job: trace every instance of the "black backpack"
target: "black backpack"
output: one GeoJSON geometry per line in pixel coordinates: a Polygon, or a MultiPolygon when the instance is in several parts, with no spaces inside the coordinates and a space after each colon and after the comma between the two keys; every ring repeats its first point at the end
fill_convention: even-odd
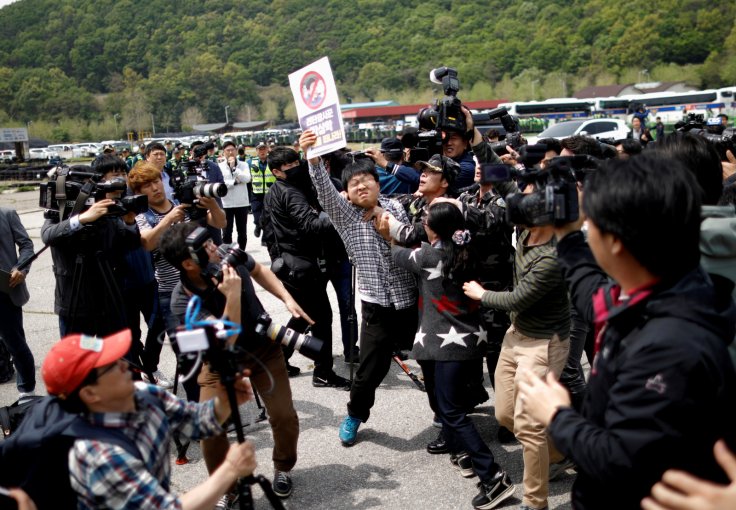
{"type": "MultiPolygon", "coordinates": [[[[77,509],[77,494],[71,487],[68,465],[68,453],[77,439],[87,439],[103,441],[120,447],[135,458],[143,459],[134,442],[121,431],[93,425],[81,416],[65,411],[56,397],[42,397],[36,404],[29,408],[20,425],[11,436],[0,443],[0,485],[8,487],[19,487],[25,490],[34,501],[39,510],[50,509],[77,509]]],[[[148,402],[160,407],[162,402],[147,392],[137,392],[148,402]]],[[[15,508],[15,502],[6,498],[0,498],[0,510],[15,508]]]]}

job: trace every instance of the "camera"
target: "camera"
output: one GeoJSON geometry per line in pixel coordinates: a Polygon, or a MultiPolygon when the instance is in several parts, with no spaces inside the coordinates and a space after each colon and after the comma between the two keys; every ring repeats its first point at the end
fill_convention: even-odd
{"type": "Polygon", "coordinates": [[[209,151],[215,148],[215,143],[211,141],[206,143],[195,146],[192,152],[194,158],[198,159],[204,156],[206,156],[209,151]]]}
{"type": "Polygon", "coordinates": [[[312,360],[319,360],[324,346],[324,342],[317,338],[306,334],[300,333],[290,328],[273,324],[272,320],[268,314],[264,312],[257,317],[255,331],[260,335],[267,337],[274,342],[280,343],[283,347],[288,347],[296,351],[312,360]]]}
{"type": "Polygon", "coordinates": [[[499,107],[490,111],[485,114],[491,125],[501,125],[505,134],[504,139],[497,142],[490,143],[492,150],[499,156],[507,154],[506,145],[511,146],[513,149],[518,151],[526,142],[520,131],[518,120],[511,116],[505,107],[499,107]]]}
{"type": "MultiPolygon", "coordinates": [[[[102,175],[91,171],[89,167],[83,166],[61,167],[54,171],[47,183],[40,184],[39,197],[39,206],[45,210],[44,215],[45,219],[66,220],[72,213],[77,214],[84,212],[96,202],[106,198],[106,194],[116,192],[125,192],[127,188],[126,180],[122,177],[118,177],[105,181],[100,182],[102,175]]],[[[139,214],[148,210],[148,201],[146,195],[133,195],[114,200],[115,203],[108,208],[107,216],[121,216],[131,212],[139,214]]]]}
{"type": "Polygon", "coordinates": [[[730,150],[732,154],[736,154],[736,129],[732,128],[725,128],[718,117],[712,118],[705,120],[703,114],[695,114],[691,113],[682,121],[677,123],[675,127],[677,131],[686,132],[690,132],[704,138],[713,144],[719,155],[721,161],[728,161],[726,152],[730,150]]]}
{"type": "Polygon", "coordinates": [[[579,216],[579,208],[577,188],[577,183],[583,184],[586,176],[598,167],[598,160],[587,155],[575,155],[558,157],[551,159],[545,168],[528,170],[521,175],[518,179],[522,188],[529,184],[535,185],[537,189],[531,193],[511,193],[505,199],[507,207],[507,218],[510,223],[527,227],[548,225],[552,224],[559,225],[577,220],[579,216]]]}
{"type": "Polygon", "coordinates": [[[461,102],[457,97],[460,85],[456,69],[448,67],[440,67],[430,71],[430,81],[442,85],[445,96],[440,100],[436,100],[435,104],[421,109],[418,115],[419,126],[426,130],[455,131],[464,134],[467,130],[465,115],[461,108],[461,102]]]}
{"type": "MultiPolygon", "coordinates": [[[[199,203],[199,198],[204,197],[212,198],[225,196],[227,193],[227,186],[223,183],[209,183],[203,176],[205,162],[193,161],[185,161],[177,168],[172,170],[170,181],[174,193],[174,197],[182,204],[194,205],[199,203]]],[[[206,210],[199,208],[193,208],[189,211],[191,219],[198,219],[206,215],[206,210]]],[[[195,150],[201,147],[197,146],[195,150]]]]}

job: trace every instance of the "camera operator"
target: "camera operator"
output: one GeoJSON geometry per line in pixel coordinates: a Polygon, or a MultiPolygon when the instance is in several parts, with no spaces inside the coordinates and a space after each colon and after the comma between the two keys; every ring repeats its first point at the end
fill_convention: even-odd
{"type": "MultiPolygon", "coordinates": [[[[322,359],[316,361],[311,384],[315,387],[349,388],[349,381],[337,375],[333,370],[332,345],[332,312],[327,290],[326,255],[324,251],[325,241],[335,231],[328,216],[316,210],[317,202],[306,165],[302,165],[297,152],[287,147],[276,147],[268,156],[268,165],[276,179],[265,198],[262,220],[263,240],[267,243],[274,270],[279,259],[282,264],[281,270],[274,271],[291,295],[314,320],[312,333],[325,342],[322,359]]],[[[304,332],[308,324],[302,319],[292,318],[286,326],[299,332],[304,332]]],[[[294,351],[284,347],[284,357],[288,361],[294,351]]]]}
{"type": "MultiPolygon", "coordinates": [[[[148,198],[149,210],[135,217],[140,232],[142,246],[153,255],[154,271],[158,289],[158,308],[168,332],[178,325],[170,310],[171,294],[179,279],[179,271],[170,264],[161,254],[158,248],[161,235],[175,223],[190,221],[189,206],[176,203],[166,197],[160,171],[147,161],[136,165],[128,177],[130,185],[134,192],[145,194],[148,198]]],[[[200,204],[207,208],[206,224],[219,228],[225,225],[225,215],[218,205],[214,198],[200,197],[200,204]]],[[[194,399],[193,390],[196,394],[196,387],[189,386],[186,393],[194,399]]]]}
{"type": "Polygon", "coordinates": [[[257,157],[250,161],[252,179],[250,187],[252,195],[251,198],[251,205],[254,221],[254,235],[259,238],[261,234],[261,217],[265,196],[270,188],[276,180],[268,165],[267,158],[269,153],[269,149],[265,141],[260,141],[256,147],[257,157]]]}
{"type": "Polygon", "coordinates": [[[248,209],[250,205],[247,185],[251,182],[250,168],[247,163],[238,161],[236,145],[233,141],[226,141],[223,146],[224,161],[219,164],[228,191],[226,196],[222,198],[227,224],[223,233],[223,239],[226,244],[232,243],[233,226],[237,226],[237,242],[241,249],[245,249],[247,240],[247,219],[248,209]]]}
{"type": "Polygon", "coordinates": [[[608,161],[586,179],[582,205],[588,220],[588,244],[580,230],[581,220],[556,227],[558,256],[576,308],[585,320],[597,324],[596,354],[581,412],[573,409],[566,391],[552,380],[526,374],[519,387],[523,409],[545,425],[555,445],[578,465],[578,476],[573,487],[572,500],[575,508],[603,510],[637,507],[666,469],[675,468],[720,484],[728,481],[712,456],[713,444],[722,437],[732,450],[736,444],[736,375],[725,348],[735,338],[736,308],[729,294],[715,286],[699,265],[700,207],[697,182],[681,163],[661,154],[647,152],[633,159],[608,161]]]}
{"type": "Polygon", "coordinates": [[[379,176],[380,193],[384,195],[409,194],[414,193],[417,189],[419,185],[419,172],[412,168],[403,164],[404,160],[404,148],[401,141],[396,138],[384,138],[378,151],[372,148],[366,149],[365,153],[375,162],[379,176]]]}
{"type": "MultiPolygon", "coordinates": [[[[124,190],[124,172],[119,169],[113,169],[100,176],[102,183],[117,178],[123,181],[121,190],[106,193],[106,199],[97,200],[86,210],[62,220],[59,216],[46,219],[41,229],[42,242],[51,246],[54,273],[56,281],[54,310],[58,315],[61,336],[75,332],[93,335],[104,335],[127,327],[124,303],[121,294],[121,271],[125,267],[123,255],[127,250],[140,246],[140,237],[136,225],[134,212],[119,216],[108,214],[108,208],[113,207],[124,190]]],[[[76,165],[70,171],[90,172],[90,167],[76,165]]]]}
{"type": "MultiPolygon", "coordinates": [[[[181,496],[171,493],[171,471],[168,448],[173,434],[177,432],[187,437],[204,438],[222,433],[231,411],[225,389],[219,386],[216,398],[205,404],[196,404],[178,399],[171,393],[151,385],[133,382],[127,363],[121,357],[131,348],[130,330],[124,330],[103,338],[72,335],[63,338],[52,347],[43,363],[42,372],[48,393],[58,397],[67,411],[81,413],[91,427],[109,430],[125,437],[140,455],[136,456],[117,444],[101,439],[77,439],[69,452],[69,473],[71,486],[78,495],[78,507],[89,509],[212,509],[217,500],[238,478],[252,474],[256,464],[253,444],[248,442],[230,447],[226,462],[204,482],[181,496]]],[[[235,383],[237,403],[244,403],[253,396],[246,378],[240,376],[235,383]]]]}
{"type": "MultiPolygon", "coordinates": [[[[517,239],[512,290],[502,291],[485,290],[477,281],[466,282],[463,288],[467,296],[481,301],[482,306],[510,312],[512,324],[504,336],[495,375],[496,417],[500,425],[512,430],[523,447],[524,468],[522,509],[546,509],[549,489],[550,464],[564,461],[549,443],[543,425],[522,409],[517,393],[518,382],[525,368],[541,375],[560,374],[568,357],[570,326],[570,305],[567,291],[556,255],[553,225],[530,226],[522,231],[517,239]]],[[[527,194],[538,192],[537,184],[529,183],[522,191],[527,194]]]]}
{"type": "MultiPolygon", "coordinates": [[[[251,371],[250,380],[262,399],[267,411],[274,438],[273,460],[275,471],[273,489],[278,496],[284,498],[291,494],[292,484],[289,474],[296,462],[299,430],[298,418],[292,402],[292,395],[281,347],[256,332],[256,324],[264,309],[256,294],[252,278],[264,289],[282,301],[293,317],[312,322],[308,315],[303,311],[274,274],[243,252],[246,260],[234,268],[227,267],[223,270],[239,285],[216,284],[206,271],[209,262],[219,263],[214,244],[210,240],[204,243],[206,255],[201,255],[196,262],[187,244],[187,237],[198,229],[194,223],[176,224],[166,231],[161,239],[160,249],[167,261],[181,272],[181,279],[172,296],[171,311],[182,325],[190,295],[198,295],[202,300],[202,312],[216,317],[226,316],[231,321],[240,324],[243,329],[235,343],[245,351],[239,365],[251,371]]],[[[208,470],[212,473],[224,462],[228,448],[228,436],[224,433],[201,442],[201,448],[208,470]]],[[[206,402],[217,394],[220,376],[206,363],[198,377],[201,388],[200,402],[206,402]]],[[[230,502],[236,496],[231,492],[226,497],[230,502]]]]}

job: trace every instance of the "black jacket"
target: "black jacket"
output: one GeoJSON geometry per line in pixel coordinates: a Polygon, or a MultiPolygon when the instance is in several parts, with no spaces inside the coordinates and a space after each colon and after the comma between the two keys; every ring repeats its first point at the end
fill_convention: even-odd
{"type": "MultiPolygon", "coordinates": [[[[730,296],[718,295],[704,270],[697,268],[667,288],[655,288],[651,295],[638,303],[612,311],[605,326],[600,351],[594,362],[586,397],[580,414],[569,408],[558,411],[549,427],[549,432],[559,450],[574,460],[579,474],[573,488],[573,504],[576,509],[636,509],[667,468],[679,468],[707,479],[726,482],[725,476],[714,460],[713,445],[717,439],[724,437],[733,449],[736,444],[736,376],[725,348],[734,336],[736,309],[730,296]]],[[[586,321],[593,320],[592,296],[597,289],[607,284],[607,277],[596,264],[582,234],[577,232],[564,238],[558,245],[559,258],[574,304],[586,321]]]]}
{"type": "Polygon", "coordinates": [[[285,180],[278,179],[271,187],[265,197],[262,223],[264,234],[264,239],[267,244],[270,257],[274,259],[284,252],[314,259],[323,258],[323,241],[334,229],[326,214],[321,214],[311,205],[305,192],[285,180]]]}

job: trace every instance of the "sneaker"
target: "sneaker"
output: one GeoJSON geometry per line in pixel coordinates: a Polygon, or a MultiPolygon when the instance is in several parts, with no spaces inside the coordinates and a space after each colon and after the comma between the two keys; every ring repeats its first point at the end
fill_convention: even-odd
{"type": "Polygon", "coordinates": [[[31,390],[33,391],[25,392],[20,392],[18,401],[19,400],[26,398],[32,397],[36,396],[35,390],[31,390]]]}
{"type": "Polygon", "coordinates": [[[173,383],[159,370],[153,371],[153,375],[154,379],[152,382],[147,373],[142,373],[141,376],[142,380],[152,384],[154,384],[164,389],[170,389],[173,387],[173,383]]]}
{"type": "Polygon", "coordinates": [[[344,446],[352,446],[356,441],[357,432],[359,427],[362,422],[358,419],[347,415],[341,424],[339,430],[339,438],[344,446]]]}
{"type": "Polygon", "coordinates": [[[293,487],[291,479],[288,472],[278,471],[280,470],[275,470],[274,476],[274,480],[272,486],[274,492],[278,497],[283,498],[287,498],[291,495],[293,487]]]}
{"type": "Polygon", "coordinates": [[[576,467],[573,461],[566,457],[559,462],[550,464],[549,469],[549,481],[553,481],[562,475],[565,474],[568,469],[575,469],[576,467]]]}
{"type": "Polygon", "coordinates": [[[441,454],[448,453],[449,451],[444,435],[443,430],[440,430],[436,438],[432,441],[427,444],[426,448],[428,453],[433,454],[441,454]]]}
{"type": "Polygon", "coordinates": [[[324,387],[350,389],[350,381],[332,372],[324,377],[317,376],[313,376],[312,381],[312,385],[315,387],[324,387]]]}
{"type": "Polygon", "coordinates": [[[433,417],[432,424],[433,427],[442,429],[443,425],[442,422],[440,420],[437,416],[436,413],[433,417]]]}
{"type": "Polygon", "coordinates": [[[287,362],[286,365],[288,377],[295,377],[299,375],[301,371],[299,367],[298,367],[291,365],[287,362]]]}
{"type": "Polygon", "coordinates": [[[473,498],[472,503],[473,507],[478,510],[485,510],[494,508],[503,501],[513,495],[515,491],[515,487],[504,470],[500,470],[492,479],[486,482],[482,481],[477,484],[481,492],[473,498]]]}
{"type": "Polygon", "coordinates": [[[450,461],[453,466],[460,471],[460,473],[463,477],[470,478],[477,476],[473,468],[472,461],[469,455],[465,452],[458,452],[460,453],[450,455],[450,461]]]}
{"type": "Polygon", "coordinates": [[[254,236],[256,237],[260,237],[261,233],[261,228],[258,226],[256,226],[254,230],[254,236]]]}
{"type": "Polygon", "coordinates": [[[229,510],[234,509],[238,507],[237,503],[239,498],[238,492],[230,492],[232,493],[227,493],[220,498],[214,508],[216,510],[229,510]]]}

